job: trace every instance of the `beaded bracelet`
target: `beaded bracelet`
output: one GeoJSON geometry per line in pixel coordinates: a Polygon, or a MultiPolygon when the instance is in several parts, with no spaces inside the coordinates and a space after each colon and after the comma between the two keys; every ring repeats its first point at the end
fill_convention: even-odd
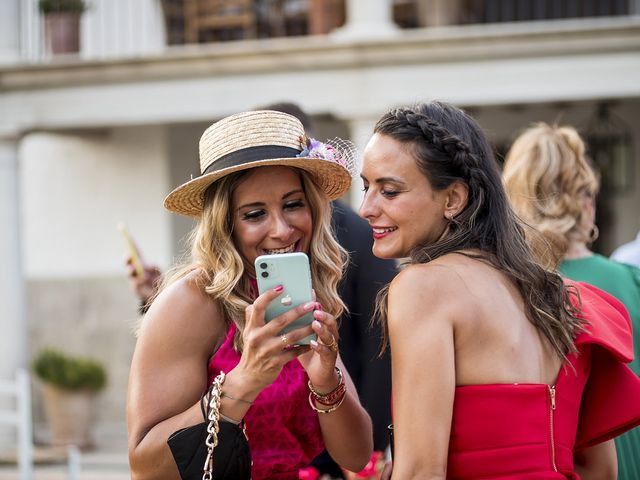
{"type": "Polygon", "coordinates": [[[331,406],[338,402],[342,398],[346,392],[346,384],[342,383],[334,390],[329,394],[323,397],[319,397],[311,393],[314,397],[315,401],[319,404],[326,406],[331,406]]]}
{"type": "Polygon", "coordinates": [[[309,397],[309,403],[312,409],[317,412],[320,413],[327,414],[332,412],[336,410],[341,406],[344,401],[346,397],[346,391],[345,389],[345,394],[340,398],[338,402],[326,409],[323,409],[317,408],[314,404],[312,396],[314,394],[310,392],[309,397]]]}
{"type": "Polygon", "coordinates": [[[338,396],[334,394],[344,385],[344,381],[343,374],[341,370],[338,366],[334,366],[335,370],[338,376],[339,381],[337,386],[331,391],[327,393],[323,394],[317,391],[313,386],[310,379],[308,381],[308,385],[309,389],[314,396],[320,401],[324,400],[325,402],[329,398],[333,396],[338,396]]]}

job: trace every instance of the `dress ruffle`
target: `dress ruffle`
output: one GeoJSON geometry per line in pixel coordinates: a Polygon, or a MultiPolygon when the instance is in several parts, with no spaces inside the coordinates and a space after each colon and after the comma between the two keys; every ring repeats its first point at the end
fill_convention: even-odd
{"type": "Polygon", "coordinates": [[[591,352],[591,369],[584,390],[581,403],[576,441],[574,449],[577,450],[597,444],[615,437],[640,424],[640,378],[632,372],[627,365],[633,358],[633,342],[631,320],[623,304],[611,295],[589,284],[566,280],[566,284],[575,286],[580,294],[580,316],[587,321],[586,330],[576,338],[576,345],[580,355],[586,355],[589,348],[591,352]]]}

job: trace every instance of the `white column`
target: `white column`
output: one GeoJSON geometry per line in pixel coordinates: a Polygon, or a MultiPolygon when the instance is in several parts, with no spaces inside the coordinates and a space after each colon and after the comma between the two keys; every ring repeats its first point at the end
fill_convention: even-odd
{"type": "MultiPolygon", "coordinates": [[[[350,130],[350,139],[356,146],[360,154],[362,154],[367,143],[373,134],[373,129],[378,117],[362,117],[360,118],[353,118],[346,120],[350,130]]],[[[349,192],[349,202],[352,208],[357,211],[361,204],[364,192],[362,190],[363,184],[360,175],[362,167],[362,158],[360,157],[355,177],[349,192]]]]}
{"type": "Polygon", "coordinates": [[[331,35],[342,38],[374,38],[384,36],[391,36],[397,34],[400,30],[393,21],[392,14],[393,0],[346,0],[346,22],[343,27],[334,31],[331,35]]]}
{"type": "Polygon", "coordinates": [[[0,64],[6,64],[18,62],[20,58],[20,53],[19,28],[20,24],[19,9],[19,0],[2,0],[0,3],[0,64]]]}
{"type": "Polygon", "coordinates": [[[19,195],[18,138],[0,137],[0,297],[0,355],[0,378],[13,378],[17,367],[25,367],[27,362],[27,329],[24,300],[24,281],[21,262],[19,207],[19,195]]]}

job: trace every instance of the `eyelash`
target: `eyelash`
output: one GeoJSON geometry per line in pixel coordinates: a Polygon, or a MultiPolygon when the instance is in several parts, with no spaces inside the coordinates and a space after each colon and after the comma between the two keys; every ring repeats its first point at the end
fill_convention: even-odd
{"type": "MultiPolygon", "coordinates": [[[[242,219],[250,221],[257,221],[267,213],[263,210],[258,210],[252,211],[243,214],[242,219]]],[[[285,204],[283,208],[286,210],[294,210],[300,208],[304,206],[304,202],[301,200],[295,200],[297,201],[292,201],[285,204]]]]}
{"type": "Polygon", "coordinates": [[[266,213],[262,210],[257,210],[259,211],[253,211],[243,214],[242,219],[245,220],[254,221],[258,219],[266,213]]]}
{"type": "MultiPolygon", "coordinates": [[[[400,192],[395,190],[385,190],[383,189],[380,191],[383,196],[387,198],[393,198],[397,196],[400,192]]],[[[366,193],[369,189],[369,185],[364,185],[362,189],[362,191],[366,193]]]]}
{"type": "Polygon", "coordinates": [[[304,206],[304,202],[301,200],[297,200],[286,203],[284,206],[285,209],[295,209],[300,208],[304,206]]]}

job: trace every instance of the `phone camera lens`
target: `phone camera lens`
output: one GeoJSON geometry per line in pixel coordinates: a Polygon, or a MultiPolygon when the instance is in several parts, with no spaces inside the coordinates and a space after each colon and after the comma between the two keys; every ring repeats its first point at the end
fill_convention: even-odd
{"type": "Polygon", "coordinates": [[[263,262],[261,263],[260,264],[260,268],[265,269],[267,268],[267,263],[263,262]]]}
{"type": "Polygon", "coordinates": [[[265,271],[261,273],[261,275],[263,278],[267,278],[269,276],[268,272],[265,271]]]}

